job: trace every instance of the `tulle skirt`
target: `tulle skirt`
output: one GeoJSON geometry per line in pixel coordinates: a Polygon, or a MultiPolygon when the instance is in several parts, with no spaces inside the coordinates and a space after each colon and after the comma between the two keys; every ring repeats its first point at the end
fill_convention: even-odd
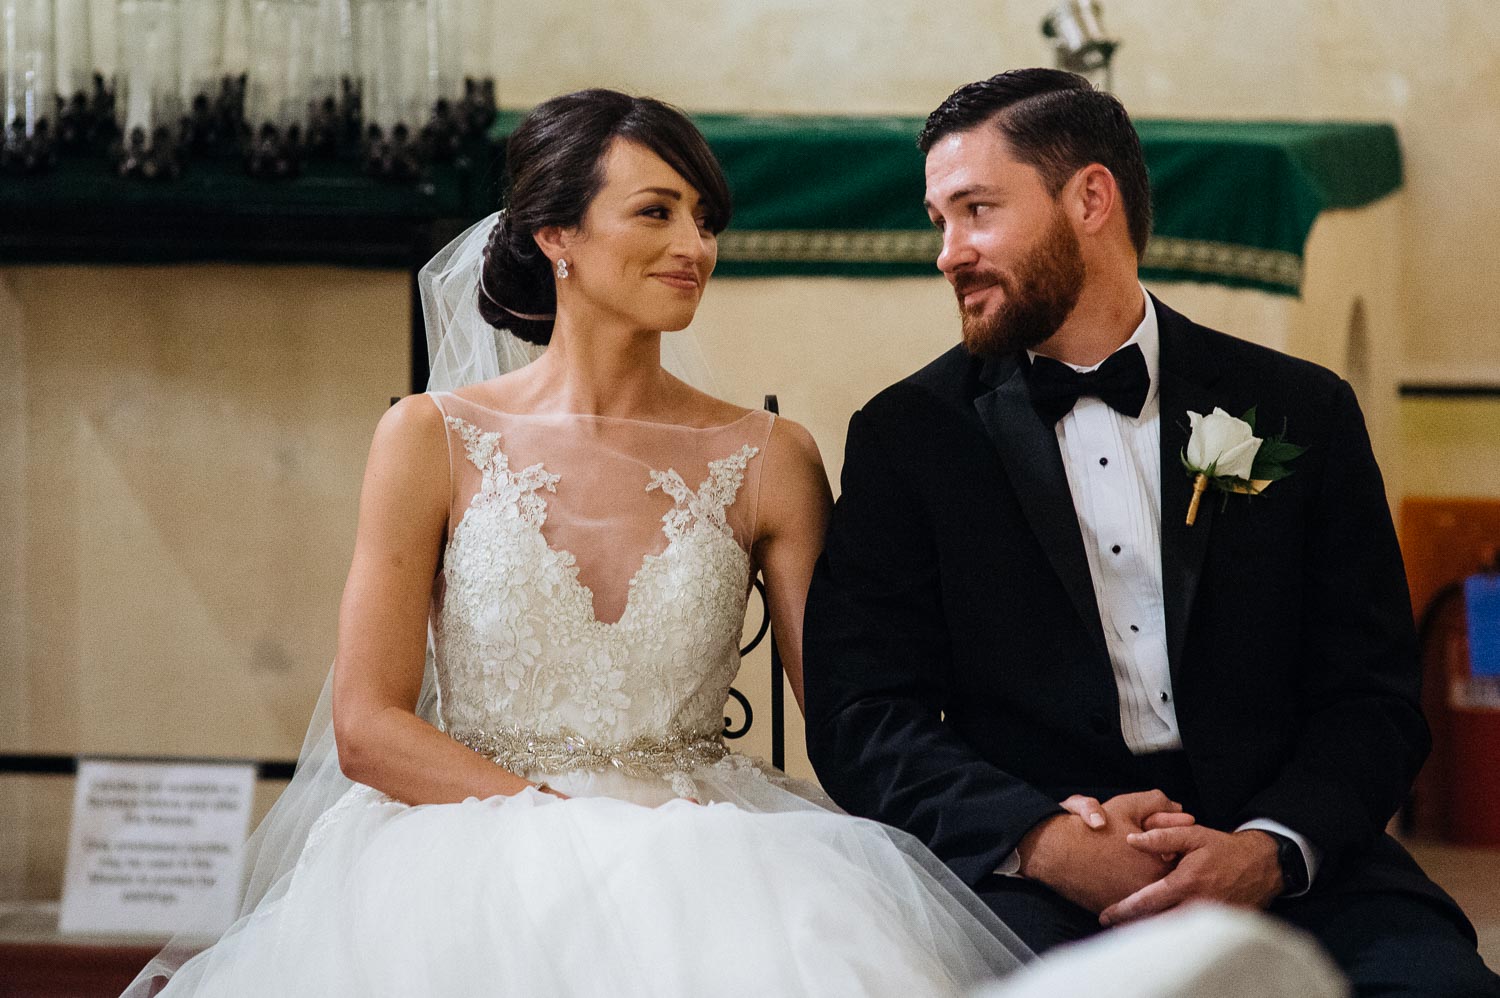
{"type": "Polygon", "coordinates": [[[162,994],[169,996],[543,996],[955,996],[1009,971],[1030,954],[919,842],[883,826],[839,813],[812,787],[731,758],[689,774],[697,803],[679,798],[664,780],[634,778],[615,771],[546,777],[569,801],[536,792],[444,805],[406,806],[357,784],[316,822],[284,890],[241,919],[215,946],[184,964],[162,994]]]}

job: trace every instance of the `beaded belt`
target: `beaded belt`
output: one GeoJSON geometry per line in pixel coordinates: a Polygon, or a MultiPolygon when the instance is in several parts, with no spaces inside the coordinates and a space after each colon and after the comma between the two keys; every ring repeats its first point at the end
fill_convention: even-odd
{"type": "Polygon", "coordinates": [[[548,735],[514,729],[500,732],[449,732],[456,740],[514,773],[541,772],[551,774],[574,771],[615,769],[633,777],[666,776],[713,764],[728,755],[721,734],[684,733],[665,737],[642,736],[621,743],[601,743],[576,734],[548,735]]]}

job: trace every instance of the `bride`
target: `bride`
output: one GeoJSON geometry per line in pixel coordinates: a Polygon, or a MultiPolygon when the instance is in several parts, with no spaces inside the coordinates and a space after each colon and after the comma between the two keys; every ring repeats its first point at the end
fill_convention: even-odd
{"type": "Polygon", "coordinates": [[[716,238],[730,220],[728,186],[702,137],[681,113],[656,101],[593,89],[540,104],[508,140],[508,209],[464,234],[424,272],[435,389],[395,404],[375,431],[362,493],[356,548],[341,607],[337,660],[293,783],[252,840],[254,862],[242,917],[206,952],[170,946],[126,992],[144,994],[170,976],[164,995],[923,995],[961,994],[1030,954],[921,844],[897,831],[840,813],[815,788],[725,749],[720,730],[751,578],[762,571],[789,678],[800,703],[801,612],[831,498],[816,447],[801,426],[707,396],[662,367],[662,332],[690,324],[716,260],[716,238]]]}

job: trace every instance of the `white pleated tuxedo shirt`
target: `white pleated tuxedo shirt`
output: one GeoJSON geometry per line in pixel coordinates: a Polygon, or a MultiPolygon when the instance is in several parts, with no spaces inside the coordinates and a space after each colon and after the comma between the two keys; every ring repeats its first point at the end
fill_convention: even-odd
{"type": "MultiPolygon", "coordinates": [[[[1121,414],[1098,397],[1084,396],[1056,423],[1055,430],[1084,545],[1118,695],[1121,730],[1127,747],[1136,755],[1182,748],[1168,660],[1161,561],[1161,476],[1158,324],[1153,302],[1142,287],[1145,317],[1119,350],[1135,343],[1143,354],[1151,383],[1141,412],[1134,418],[1121,414]]],[[[1311,881],[1316,872],[1317,853],[1311,843],[1290,828],[1269,819],[1253,819],[1236,830],[1256,828],[1289,836],[1301,849],[1311,881]]],[[[1019,858],[1012,852],[998,872],[1013,873],[1019,869],[1019,858]]],[[[1098,368],[1068,365],[1081,373],[1098,368]]]]}

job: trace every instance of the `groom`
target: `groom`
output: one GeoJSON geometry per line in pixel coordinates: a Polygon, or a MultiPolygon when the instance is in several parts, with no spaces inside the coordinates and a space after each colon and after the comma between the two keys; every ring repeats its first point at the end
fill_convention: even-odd
{"type": "MultiPolygon", "coordinates": [[[[1037,951],[1201,897],[1265,909],[1314,934],[1365,993],[1500,995],[1500,980],[1482,966],[1465,916],[1384,830],[1428,751],[1428,732],[1418,708],[1419,667],[1403,565],[1362,416],[1350,386],[1326,370],[1199,326],[1143,292],[1136,274],[1152,223],[1148,184],[1138,138],[1121,104],[1072,74],[1032,68],[962,87],[930,115],[918,143],[926,155],[926,209],[943,237],[937,264],[957,293],[964,343],[873,399],[850,420],[841,494],[807,604],[804,651],[809,755],[824,786],[843,807],[915,833],[1037,951]],[[1296,446],[1266,449],[1291,472],[1255,496],[1208,491],[1188,523],[1195,485],[1181,461],[1213,440],[1189,441],[1190,413],[1254,413],[1256,435],[1296,446]],[[1167,798],[1197,818],[1188,826],[1167,798]]],[[[1245,431],[1222,415],[1207,429],[1245,431]]]]}

